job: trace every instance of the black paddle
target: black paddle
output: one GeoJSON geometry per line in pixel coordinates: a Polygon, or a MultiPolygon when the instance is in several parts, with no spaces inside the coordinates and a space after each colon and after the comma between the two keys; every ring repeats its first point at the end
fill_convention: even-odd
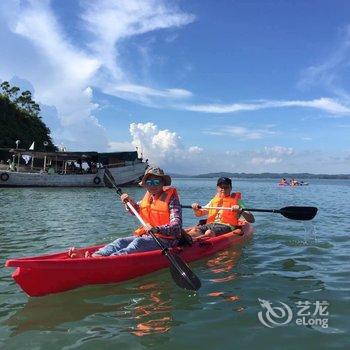
{"type": "MultiPolygon", "coordinates": [[[[296,220],[309,220],[313,219],[316,215],[318,210],[316,207],[296,206],[289,206],[279,209],[262,209],[246,208],[242,209],[246,211],[257,212],[263,212],[278,213],[289,219],[296,220]]],[[[230,208],[218,207],[203,207],[199,206],[199,209],[203,208],[204,209],[232,210],[230,208]]],[[[189,205],[182,205],[182,208],[193,208],[189,205]]]]}
{"type": "MultiPolygon", "coordinates": [[[[177,255],[172,253],[169,249],[165,247],[159,239],[155,236],[154,232],[150,231],[149,233],[158,245],[162,250],[162,252],[170,262],[170,271],[174,281],[180,287],[188,290],[197,291],[201,286],[201,282],[198,277],[194,274],[188,265],[177,255]]],[[[117,187],[116,183],[113,176],[107,167],[105,169],[104,178],[105,184],[109,187],[111,186],[115,188],[119,196],[123,195],[121,189],[117,187]]],[[[146,223],[144,221],[132,205],[128,202],[125,203],[129,208],[139,220],[144,227],[146,223]]]]}

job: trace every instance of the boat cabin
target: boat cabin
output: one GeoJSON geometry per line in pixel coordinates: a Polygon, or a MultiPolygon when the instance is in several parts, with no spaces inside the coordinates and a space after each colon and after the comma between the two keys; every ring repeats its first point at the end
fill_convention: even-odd
{"type": "Polygon", "coordinates": [[[98,168],[100,167],[98,153],[96,152],[43,152],[20,149],[12,149],[9,151],[12,156],[10,160],[10,170],[20,172],[30,172],[37,173],[37,172],[53,174],[93,174],[98,172],[98,168]]]}

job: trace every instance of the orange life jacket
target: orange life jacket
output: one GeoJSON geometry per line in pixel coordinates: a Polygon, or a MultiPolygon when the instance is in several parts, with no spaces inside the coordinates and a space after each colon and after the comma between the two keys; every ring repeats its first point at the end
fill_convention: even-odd
{"type": "MultiPolygon", "coordinates": [[[[153,226],[160,226],[165,225],[170,223],[170,217],[169,204],[171,197],[175,195],[178,199],[178,195],[176,189],[171,187],[164,187],[162,194],[154,201],[151,194],[147,191],[139,206],[139,213],[143,220],[153,226]]],[[[133,232],[137,236],[145,235],[145,230],[142,226],[137,229],[133,232]]],[[[156,236],[160,238],[167,239],[173,239],[176,237],[161,234],[157,233],[156,236]]]]}
{"type": "MultiPolygon", "coordinates": [[[[220,212],[220,223],[227,224],[233,226],[241,226],[242,222],[238,220],[238,213],[229,210],[225,210],[209,209],[208,217],[207,219],[207,223],[214,223],[218,212],[220,212]]],[[[210,206],[215,207],[231,207],[234,205],[238,205],[238,200],[241,199],[241,192],[236,192],[224,197],[220,197],[216,196],[210,201],[210,206]]]]}

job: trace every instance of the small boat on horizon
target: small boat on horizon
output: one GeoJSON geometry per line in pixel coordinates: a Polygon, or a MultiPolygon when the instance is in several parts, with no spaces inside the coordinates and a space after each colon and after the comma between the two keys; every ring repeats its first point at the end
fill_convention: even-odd
{"type": "Polygon", "coordinates": [[[310,184],[308,183],[303,181],[299,181],[294,179],[292,179],[289,181],[287,181],[284,177],[283,180],[282,178],[278,184],[278,186],[284,187],[283,186],[297,187],[300,186],[307,186],[310,184]]]}
{"type": "Polygon", "coordinates": [[[43,152],[20,149],[12,149],[8,151],[12,155],[7,166],[2,159],[0,166],[0,187],[105,187],[104,178],[104,168],[108,167],[110,171],[116,180],[118,186],[125,185],[136,184],[143,175],[148,165],[147,160],[143,162],[143,159],[138,157],[138,151],[101,153],[95,152],[68,152],[64,151],[56,152],[43,152]]]}

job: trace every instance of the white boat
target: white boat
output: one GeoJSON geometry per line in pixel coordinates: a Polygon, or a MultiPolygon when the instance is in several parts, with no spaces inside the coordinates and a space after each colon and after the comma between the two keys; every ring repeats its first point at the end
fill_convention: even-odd
{"type": "Polygon", "coordinates": [[[135,163],[128,165],[127,165],[120,167],[108,167],[108,168],[112,174],[118,186],[125,185],[129,185],[136,184],[140,181],[144,174],[146,169],[148,166],[148,164],[144,162],[135,162],[135,163]]]}
{"type": "Polygon", "coordinates": [[[105,187],[104,176],[104,168],[108,167],[116,181],[117,185],[127,185],[137,183],[143,175],[148,164],[138,157],[137,152],[120,152],[108,153],[86,152],[38,152],[16,149],[9,152],[13,154],[10,164],[11,170],[0,170],[0,187],[105,187]]]}

